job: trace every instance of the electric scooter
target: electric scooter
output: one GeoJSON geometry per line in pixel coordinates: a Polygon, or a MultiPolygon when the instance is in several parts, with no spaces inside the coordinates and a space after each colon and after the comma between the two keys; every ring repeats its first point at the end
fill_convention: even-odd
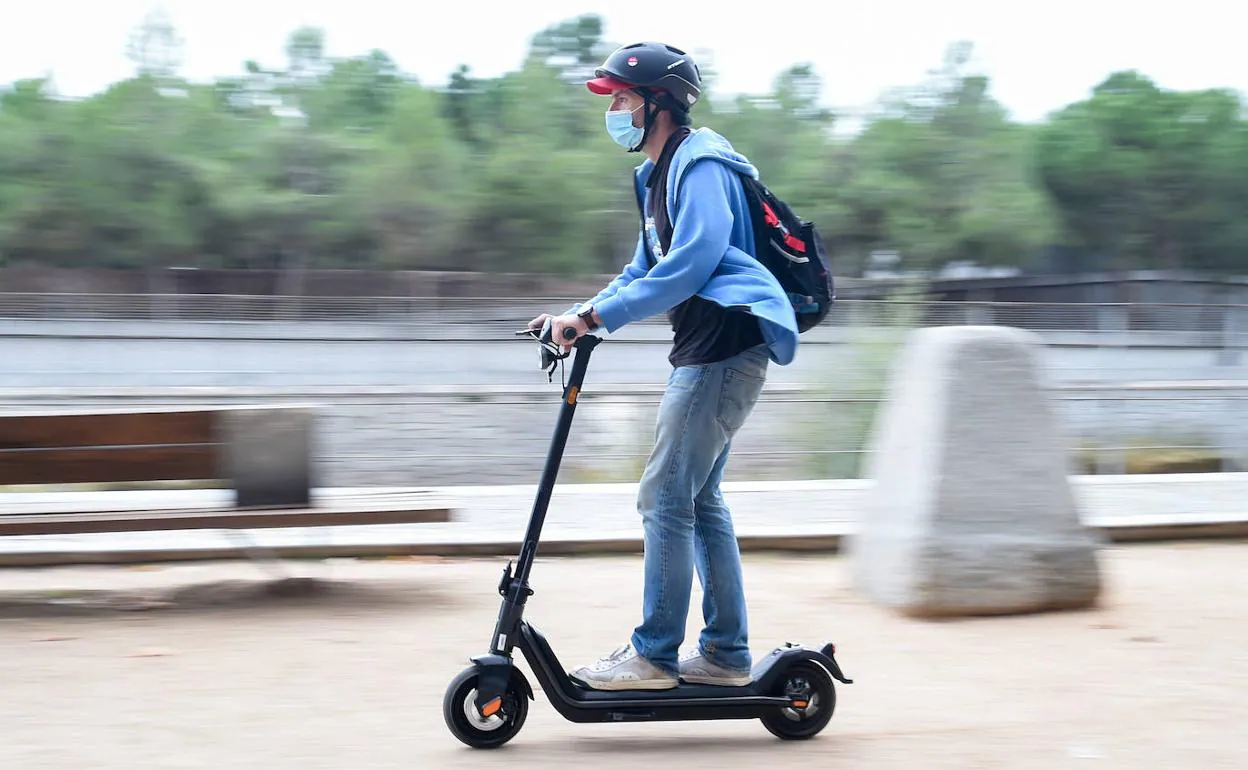
{"type": "MultiPolygon", "coordinates": [[[[513,738],[524,724],[535,691],[512,657],[517,646],[557,712],[573,723],[740,719],[759,719],[767,730],[783,740],[808,739],[819,733],[830,721],[837,700],[833,679],[849,685],[834,656],[836,647],[829,642],[817,650],[786,642],[755,663],[749,685],[729,686],[681,683],[672,689],[649,691],[599,691],[584,687],[568,676],[547,639],[523,618],[527,598],[534,593],[528,582],[549,503],[592,351],[603,339],[590,333],[577,339],[570,347],[576,351],[530,518],[514,572],[509,561],[497,588],[503,599],[488,654],[470,658],[472,664],[450,681],[443,699],[443,716],[454,737],[474,748],[498,748],[513,738]]],[[[539,341],[541,367],[553,378],[553,369],[571,354],[552,341],[549,320],[543,329],[515,332],[539,341]]],[[[565,340],[576,338],[575,330],[566,329],[565,340]]]]}

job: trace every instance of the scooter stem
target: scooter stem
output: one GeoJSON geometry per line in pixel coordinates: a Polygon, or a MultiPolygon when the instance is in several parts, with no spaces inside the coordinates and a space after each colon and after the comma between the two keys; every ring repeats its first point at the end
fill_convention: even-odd
{"type": "Polygon", "coordinates": [[[526,585],[537,550],[542,529],[568,438],[579,395],[581,391],[592,351],[603,340],[595,335],[583,335],[573,346],[575,353],[571,371],[564,390],[560,411],[545,462],[517,566],[515,580],[526,585]]]}
{"type": "Polygon", "coordinates": [[[528,584],[528,579],[537,551],[542,529],[588,364],[591,352],[602,340],[594,335],[584,335],[573,344],[575,352],[571,373],[565,386],[558,418],[545,463],[514,576],[509,564],[498,587],[503,600],[490,648],[492,656],[508,656],[515,642],[527,599],[532,592],[528,584]]]}

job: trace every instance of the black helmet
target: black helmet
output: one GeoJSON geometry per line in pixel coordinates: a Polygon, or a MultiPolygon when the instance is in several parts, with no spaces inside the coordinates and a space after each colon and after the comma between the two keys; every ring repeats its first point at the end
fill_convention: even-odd
{"type": "Polygon", "coordinates": [[[589,90],[602,96],[624,88],[636,88],[653,97],[660,107],[686,113],[701,97],[701,85],[700,74],[696,64],[686,52],[665,43],[643,42],[624,46],[611,53],[594,73],[595,77],[585,84],[589,90]]]}

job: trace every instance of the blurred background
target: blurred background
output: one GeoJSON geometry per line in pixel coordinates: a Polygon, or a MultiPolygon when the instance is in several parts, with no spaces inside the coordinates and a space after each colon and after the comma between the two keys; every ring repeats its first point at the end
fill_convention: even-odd
{"type": "MultiPolygon", "coordinates": [[[[714,757],[718,768],[774,766],[778,750],[845,768],[1111,768],[1248,767],[1248,658],[1243,546],[1248,495],[1248,118],[1243,24],[1222,0],[1150,5],[1111,0],[913,2],[615,3],[581,0],[392,3],[388,0],[18,0],[0,4],[0,568],[0,768],[343,768],[551,767],[558,757],[601,769],[714,757]],[[525,733],[501,759],[463,752],[438,717],[443,688],[497,621],[497,574],[519,543],[560,403],[560,372],[540,372],[536,346],[512,334],[541,311],[560,311],[595,294],[631,257],[639,227],[629,174],[640,158],[615,146],[583,81],[614,46],[650,38],[689,50],[701,65],[707,96],[692,113],[754,161],[767,185],[822,231],[840,298],[825,323],[805,334],[793,364],[772,367],[760,404],[735,441],[726,487],[747,555],[752,646],[836,641],[849,686],[826,739],[785,747],[735,724],[569,726],[539,698],[525,733]],[[1001,324],[1036,332],[1083,522],[1102,535],[1103,602],[1089,611],[921,623],[874,603],[837,549],[870,508],[870,433],[900,349],[915,328],[1001,324]]],[[[634,497],[667,373],[671,330],[661,316],[619,330],[594,353],[543,540],[532,611],[569,666],[614,647],[641,605],[640,525],[634,497]]],[[[933,564],[981,551],[989,567],[954,571],[966,593],[1061,593],[1029,573],[1047,571],[1071,591],[1082,563],[1056,557],[1066,497],[1034,495],[1008,460],[970,480],[945,475],[934,440],[911,458],[918,476],[906,507],[941,508],[915,561],[933,564]]],[[[867,564],[898,575],[908,569],[900,556],[867,564]]],[[[877,515],[908,549],[916,533],[877,515]]]]}
{"type": "MultiPolygon", "coordinates": [[[[593,295],[630,258],[637,230],[628,173],[640,157],[619,151],[602,129],[603,102],[580,84],[616,44],[657,37],[695,53],[709,91],[694,119],[723,133],[802,216],[816,221],[831,252],[840,301],[826,325],[806,334],[796,363],[774,369],[759,413],[743,431],[729,476],[741,479],[856,478],[868,429],[904,333],[923,324],[1000,323],[1039,331],[1078,473],[1237,471],[1248,466],[1245,348],[1248,343],[1248,131],[1232,29],[1190,2],[1182,16],[1117,3],[1049,4],[1040,19],[953,1],[932,9],[888,1],[861,8],[773,1],[758,18],[677,5],[654,16],[592,2],[426,7],[370,2],[32,4],[0,25],[0,410],[308,400],[321,404],[316,451],[320,483],[331,486],[478,483],[482,463],[498,483],[535,481],[554,417],[553,392],[531,348],[510,334],[528,319],[593,295]]],[[[565,481],[634,481],[648,450],[654,409],[667,374],[664,318],[623,330],[597,356],[565,469],[565,481]]]]}

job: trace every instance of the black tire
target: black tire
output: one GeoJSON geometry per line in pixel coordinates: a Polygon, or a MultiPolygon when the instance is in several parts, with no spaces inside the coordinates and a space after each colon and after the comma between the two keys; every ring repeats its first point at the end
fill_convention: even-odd
{"type": "Polygon", "coordinates": [[[774,694],[787,697],[804,697],[809,705],[804,709],[780,708],[760,718],[763,724],[770,733],[784,740],[802,740],[811,738],[823,730],[832,718],[836,703],[836,695],[833,679],[825,669],[814,662],[805,661],[794,665],[781,677],[774,694]]]}
{"type": "Polygon", "coordinates": [[[512,678],[503,697],[503,704],[498,714],[484,719],[476,710],[475,701],[478,683],[478,674],[475,669],[469,667],[456,676],[447,687],[443,704],[443,715],[449,729],[456,738],[472,748],[489,749],[501,747],[515,736],[524,724],[528,710],[528,698],[517,678],[512,678]]]}

